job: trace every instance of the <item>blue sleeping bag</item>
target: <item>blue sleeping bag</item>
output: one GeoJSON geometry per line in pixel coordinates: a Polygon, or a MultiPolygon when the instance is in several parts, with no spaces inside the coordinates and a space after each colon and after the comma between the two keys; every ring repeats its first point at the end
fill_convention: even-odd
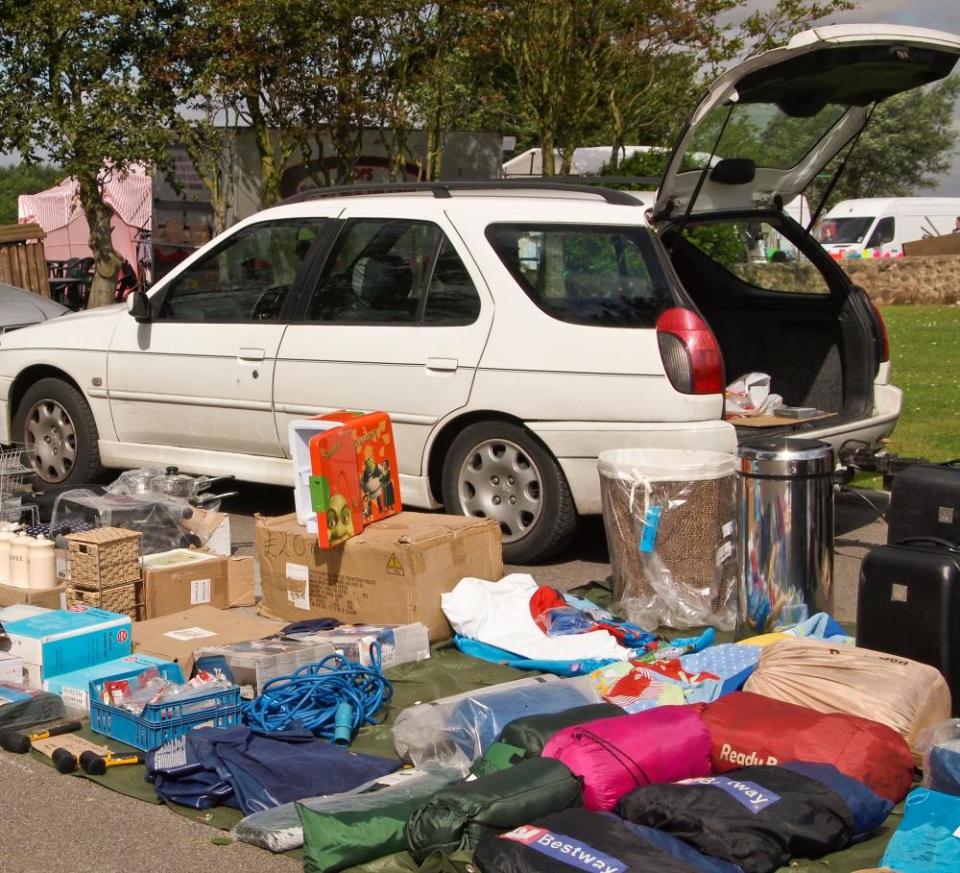
{"type": "Polygon", "coordinates": [[[309,731],[297,728],[271,733],[263,733],[243,727],[231,728],[200,728],[149,753],[146,759],[146,780],[153,783],[158,797],[164,800],[202,810],[222,803],[250,814],[304,798],[341,793],[397,770],[400,765],[396,760],[354,753],[345,748],[317,738],[309,731]]]}

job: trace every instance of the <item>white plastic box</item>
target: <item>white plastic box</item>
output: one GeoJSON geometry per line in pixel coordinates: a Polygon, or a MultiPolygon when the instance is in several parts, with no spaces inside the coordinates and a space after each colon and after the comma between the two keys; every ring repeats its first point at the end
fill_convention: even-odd
{"type": "Polygon", "coordinates": [[[257,696],[268,681],[274,678],[291,674],[304,665],[318,662],[335,652],[333,645],[324,641],[309,641],[303,642],[279,639],[264,639],[219,646],[207,646],[197,650],[196,658],[219,655],[224,657],[236,683],[241,687],[241,696],[246,699],[252,699],[257,696]]]}
{"type": "Polygon", "coordinates": [[[287,635],[294,640],[329,643],[342,655],[365,666],[370,666],[372,662],[372,646],[379,641],[381,654],[381,666],[384,670],[401,664],[428,659],[430,655],[428,628],[423,624],[419,622],[401,625],[343,625],[333,629],[301,635],[297,634],[287,635]]]}
{"type": "Polygon", "coordinates": [[[310,480],[313,474],[310,452],[310,440],[318,434],[343,426],[343,422],[326,420],[292,420],[288,425],[288,435],[290,454],[294,469],[294,489],[295,507],[298,523],[305,526],[310,534],[317,534],[317,519],[311,499],[310,480]]]}

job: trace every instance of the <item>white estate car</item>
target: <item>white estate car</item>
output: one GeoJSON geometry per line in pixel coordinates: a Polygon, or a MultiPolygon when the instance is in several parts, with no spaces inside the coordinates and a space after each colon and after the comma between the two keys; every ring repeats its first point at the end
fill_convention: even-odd
{"type": "Polygon", "coordinates": [[[884,325],[868,300],[808,233],[781,210],[862,128],[874,102],[950,74],[960,49],[957,36],[910,28],[857,25],[813,30],[726,73],[705,97],[676,147],[653,210],[626,192],[503,182],[379,188],[380,193],[312,192],[250,217],[198,251],[147,293],[133,295],[128,304],[69,315],[0,337],[0,442],[26,442],[40,477],[50,483],[87,482],[103,468],[174,463],[185,470],[285,485],[293,480],[285,437],[289,420],[340,408],[388,411],[394,423],[404,504],[496,518],[503,532],[505,556],[515,562],[546,557],[569,541],[580,515],[600,512],[597,453],[627,446],[730,450],[759,433],[724,421],[724,383],[743,372],[766,371],[787,404],[818,407],[836,415],[793,428],[838,446],[851,438],[872,445],[892,431],[901,409],[901,392],[889,384],[884,325]],[[766,261],[757,244],[773,238],[790,254],[766,261]]]}

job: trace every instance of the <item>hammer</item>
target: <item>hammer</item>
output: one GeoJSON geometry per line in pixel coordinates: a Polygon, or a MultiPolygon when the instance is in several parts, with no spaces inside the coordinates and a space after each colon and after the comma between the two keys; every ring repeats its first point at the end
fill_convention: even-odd
{"type": "Polygon", "coordinates": [[[64,723],[36,733],[26,734],[10,731],[0,733],[0,747],[7,751],[22,754],[29,752],[33,741],[44,739],[69,733],[82,729],[79,721],[73,721],[64,723]]]}
{"type": "Polygon", "coordinates": [[[145,759],[143,754],[137,754],[124,756],[100,755],[92,751],[85,751],[80,756],[79,760],[80,766],[87,775],[104,775],[110,767],[131,765],[144,763],[145,759]]]}

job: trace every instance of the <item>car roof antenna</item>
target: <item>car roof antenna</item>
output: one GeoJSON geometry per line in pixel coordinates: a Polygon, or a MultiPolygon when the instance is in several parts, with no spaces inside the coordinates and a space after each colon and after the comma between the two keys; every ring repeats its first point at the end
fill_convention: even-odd
{"type": "Polygon", "coordinates": [[[860,137],[869,123],[878,104],[874,103],[866,117],[863,125],[849,145],[841,162],[833,174],[806,228],[806,232],[810,234],[812,229],[818,220],[827,202],[844,171],[850,156],[855,149],[860,137]]]}
{"type": "Polygon", "coordinates": [[[696,200],[711,169],[713,160],[732,114],[733,109],[736,104],[732,99],[728,103],[728,110],[712,148],[706,163],[698,179],[677,229],[677,235],[682,234],[696,200]]]}

